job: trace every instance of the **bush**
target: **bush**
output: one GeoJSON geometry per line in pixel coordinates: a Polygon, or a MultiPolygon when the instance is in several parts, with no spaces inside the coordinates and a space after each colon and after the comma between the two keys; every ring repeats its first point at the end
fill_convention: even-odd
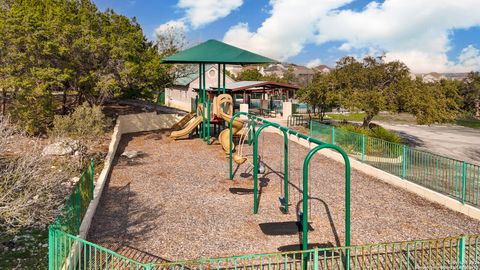
{"type": "Polygon", "coordinates": [[[100,106],[95,105],[92,107],[85,103],[82,105],[77,107],[72,114],[64,116],[54,116],[53,127],[50,131],[50,135],[57,137],[71,137],[81,139],[86,139],[88,140],[93,139],[104,134],[109,122],[108,118],[103,113],[100,106]]]}
{"type": "Polygon", "coordinates": [[[336,127],[342,130],[343,130],[360,134],[364,134],[364,135],[380,139],[390,142],[395,143],[401,143],[401,138],[397,133],[390,131],[389,131],[382,127],[377,125],[371,124],[368,128],[364,128],[364,127],[352,124],[344,123],[341,124],[336,127]]]}
{"type": "Polygon", "coordinates": [[[65,171],[58,169],[54,164],[54,160],[41,155],[41,148],[37,141],[29,142],[29,148],[17,153],[18,145],[14,145],[23,135],[17,132],[17,129],[9,124],[6,120],[0,120],[0,238],[5,234],[14,233],[20,230],[28,228],[45,228],[52,220],[56,215],[60,206],[69,190],[68,188],[61,188],[63,184],[67,181],[69,177],[65,171]],[[15,149],[15,155],[9,154],[9,149],[15,149]]]}

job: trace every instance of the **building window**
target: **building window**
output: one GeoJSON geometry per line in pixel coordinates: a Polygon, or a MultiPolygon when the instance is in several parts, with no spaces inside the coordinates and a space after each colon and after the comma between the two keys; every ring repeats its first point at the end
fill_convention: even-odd
{"type": "Polygon", "coordinates": [[[211,69],[208,73],[208,74],[210,78],[214,78],[216,74],[215,70],[213,69],[211,69]]]}

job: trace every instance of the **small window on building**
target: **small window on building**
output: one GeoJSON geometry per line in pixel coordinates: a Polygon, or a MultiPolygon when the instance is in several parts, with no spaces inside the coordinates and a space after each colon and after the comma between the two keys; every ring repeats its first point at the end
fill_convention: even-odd
{"type": "Polygon", "coordinates": [[[208,74],[210,78],[214,78],[216,74],[216,71],[213,69],[211,69],[208,73],[208,74]]]}

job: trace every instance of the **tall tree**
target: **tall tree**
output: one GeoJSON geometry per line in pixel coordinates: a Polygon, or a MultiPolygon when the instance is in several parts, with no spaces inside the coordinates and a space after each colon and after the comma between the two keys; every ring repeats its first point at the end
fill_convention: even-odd
{"type": "Polygon", "coordinates": [[[261,81],[263,78],[262,74],[256,69],[246,69],[239,73],[236,78],[237,81],[261,81]]]}
{"type": "Polygon", "coordinates": [[[297,94],[300,100],[310,105],[313,109],[313,113],[318,113],[323,122],[326,112],[331,111],[329,110],[338,104],[339,98],[338,92],[336,91],[337,83],[334,76],[331,74],[326,74],[316,73],[311,83],[305,87],[300,89],[297,94]]]}
{"type": "Polygon", "coordinates": [[[460,93],[463,99],[462,109],[476,117],[480,118],[480,72],[471,72],[465,80],[460,89],[460,93]]]}
{"type": "Polygon", "coordinates": [[[352,57],[346,57],[339,60],[333,73],[339,83],[339,89],[342,93],[342,105],[350,108],[364,111],[367,114],[363,120],[363,126],[368,126],[375,115],[384,110],[393,111],[397,111],[394,96],[399,92],[399,88],[402,84],[409,81],[409,70],[406,65],[397,61],[384,63],[383,57],[375,57],[367,56],[361,63],[352,57]]]}
{"type": "Polygon", "coordinates": [[[9,90],[15,98],[12,116],[30,133],[40,133],[51,123],[57,104],[54,100],[54,93],[62,93],[61,112],[67,113],[67,94],[76,95],[76,105],[86,101],[91,104],[101,104],[111,97],[122,96],[126,93],[140,93],[145,96],[150,97],[163,85],[163,81],[170,79],[168,75],[169,69],[160,64],[161,55],[151,42],[147,41],[137,21],[118,14],[111,10],[100,12],[90,0],[46,0],[42,1],[30,0],[1,0],[0,31],[0,87],[4,92],[9,90]]]}

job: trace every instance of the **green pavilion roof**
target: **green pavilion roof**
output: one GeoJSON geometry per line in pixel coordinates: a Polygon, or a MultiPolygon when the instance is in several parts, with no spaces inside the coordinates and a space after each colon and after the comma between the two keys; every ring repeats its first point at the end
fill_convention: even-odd
{"type": "Polygon", "coordinates": [[[183,51],[165,58],[161,61],[164,63],[172,63],[170,64],[179,63],[207,63],[230,64],[253,64],[274,63],[278,61],[256,54],[216,40],[209,40],[205,42],[183,51]]]}

